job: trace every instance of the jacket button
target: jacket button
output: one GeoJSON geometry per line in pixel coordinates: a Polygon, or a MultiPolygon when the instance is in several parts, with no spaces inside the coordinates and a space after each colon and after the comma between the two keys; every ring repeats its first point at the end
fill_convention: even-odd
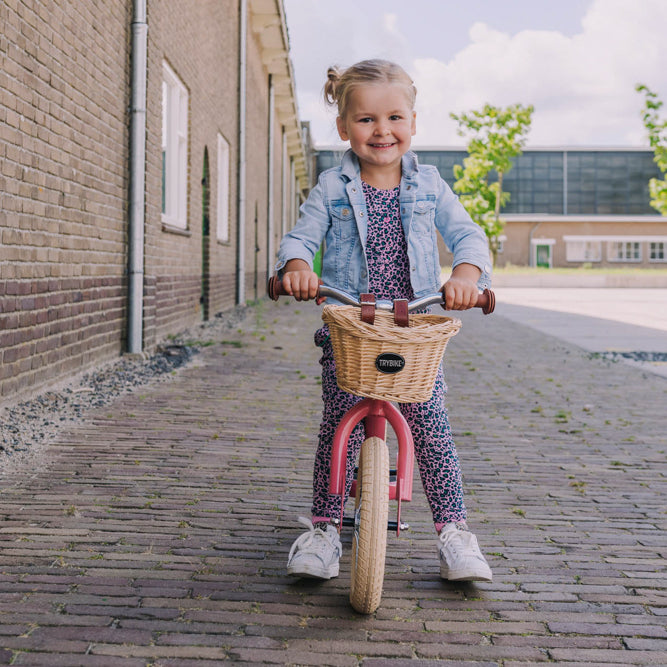
{"type": "Polygon", "coordinates": [[[341,212],[343,216],[345,216],[349,215],[350,211],[348,208],[343,208],[341,212]]]}
{"type": "Polygon", "coordinates": [[[364,211],[360,211],[359,214],[360,217],[363,217],[364,215],[364,211]]]}

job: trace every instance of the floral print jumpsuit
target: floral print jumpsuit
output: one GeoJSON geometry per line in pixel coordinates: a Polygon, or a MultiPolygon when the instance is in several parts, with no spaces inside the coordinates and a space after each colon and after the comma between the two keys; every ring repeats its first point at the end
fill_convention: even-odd
{"type": "MultiPolygon", "coordinates": [[[[444,402],[446,386],[441,365],[438,372],[432,397],[428,402],[398,405],[412,430],[416,457],[424,490],[432,512],[436,530],[440,530],[445,523],[465,521],[466,512],[463,500],[461,472],[444,402]]],[[[409,277],[410,269],[406,242],[401,222],[399,206],[399,188],[384,190],[374,188],[362,182],[368,213],[368,228],[366,244],[366,255],[369,272],[369,291],[379,299],[414,299],[409,277]]],[[[329,337],[328,327],[324,326],[315,333],[315,343],[322,348],[322,390],[324,407],[314,468],[312,514],[314,523],[338,517],[340,512],[340,498],[328,494],[331,451],[334,433],[343,415],[362,398],[339,390],[336,381],[332,346],[329,337]]],[[[364,437],[363,424],[359,424],[352,433],[348,445],[348,459],[345,498],[349,495],[355,463],[364,437]]]]}

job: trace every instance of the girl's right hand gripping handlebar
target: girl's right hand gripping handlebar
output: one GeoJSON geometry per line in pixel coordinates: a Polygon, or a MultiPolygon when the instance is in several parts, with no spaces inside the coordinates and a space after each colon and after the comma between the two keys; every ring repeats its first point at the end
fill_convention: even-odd
{"type": "MultiPolygon", "coordinates": [[[[330,296],[347,305],[361,306],[361,302],[353,296],[340,290],[324,285],[320,285],[317,298],[330,296]]],[[[475,307],[481,308],[484,314],[491,314],[495,308],[495,293],[488,288],[479,294],[475,307]]],[[[408,305],[408,312],[430,305],[438,304],[443,306],[443,293],[438,293],[411,301],[408,305]]],[[[268,280],[267,290],[268,296],[275,301],[281,296],[287,295],[280,280],[277,276],[273,276],[268,280]]],[[[393,302],[386,300],[377,300],[376,307],[381,310],[393,311],[393,302]]]]}

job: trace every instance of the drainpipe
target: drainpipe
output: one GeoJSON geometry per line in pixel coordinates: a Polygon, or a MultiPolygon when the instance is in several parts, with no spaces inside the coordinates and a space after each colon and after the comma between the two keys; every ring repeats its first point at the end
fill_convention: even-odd
{"type": "Polygon", "coordinates": [[[267,203],[267,279],[272,273],[274,258],[274,153],[275,155],[274,147],[275,135],[274,131],[275,117],[275,89],[273,75],[269,73],[269,87],[268,146],[267,157],[268,167],[267,182],[268,184],[267,203]]]}
{"type": "Polygon", "coordinates": [[[127,351],[133,355],[142,352],[143,336],[142,332],[144,265],[145,187],[146,119],[146,97],[147,35],[146,0],[135,0],[132,28],[131,114],[130,121],[129,209],[128,226],[128,298],[127,351]]]}
{"type": "Polygon", "coordinates": [[[295,161],[292,156],[290,159],[290,200],[291,204],[289,228],[290,230],[294,225],[296,220],[296,216],[298,208],[298,197],[296,185],[296,172],[295,161]]]}
{"type": "Polygon", "coordinates": [[[238,138],[238,208],[237,231],[237,291],[236,300],[237,304],[245,304],[245,237],[246,193],[246,80],[247,58],[247,25],[248,17],[246,0],[240,0],[239,4],[240,12],[239,35],[239,104],[238,111],[239,115],[238,138]]]}
{"type": "Polygon", "coordinates": [[[288,179],[287,175],[288,171],[287,148],[287,140],[285,128],[283,125],[282,132],[282,151],[281,178],[282,200],[281,231],[281,236],[284,236],[287,231],[288,201],[288,179]]]}
{"type": "Polygon", "coordinates": [[[563,215],[568,216],[568,153],[566,149],[563,153],[563,215]]]}

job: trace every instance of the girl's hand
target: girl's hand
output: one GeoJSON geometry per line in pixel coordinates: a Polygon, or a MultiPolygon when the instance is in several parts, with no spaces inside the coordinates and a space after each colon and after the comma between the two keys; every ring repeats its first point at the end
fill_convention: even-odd
{"type": "Polygon", "coordinates": [[[443,286],[440,291],[443,293],[445,303],[444,310],[466,310],[475,306],[479,293],[477,285],[477,281],[481,274],[480,270],[475,266],[468,264],[460,264],[455,267],[450,278],[443,286]]]}
{"type": "Polygon", "coordinates": [[[300,260],[290,260],[286,266],[286,270],[282,277],[282,283],[286,293],[292,296],[298,301],[312,299],[317,296],[318,289],[321,282],[319,276],[311,270],[307,263],[300,260]]]}

